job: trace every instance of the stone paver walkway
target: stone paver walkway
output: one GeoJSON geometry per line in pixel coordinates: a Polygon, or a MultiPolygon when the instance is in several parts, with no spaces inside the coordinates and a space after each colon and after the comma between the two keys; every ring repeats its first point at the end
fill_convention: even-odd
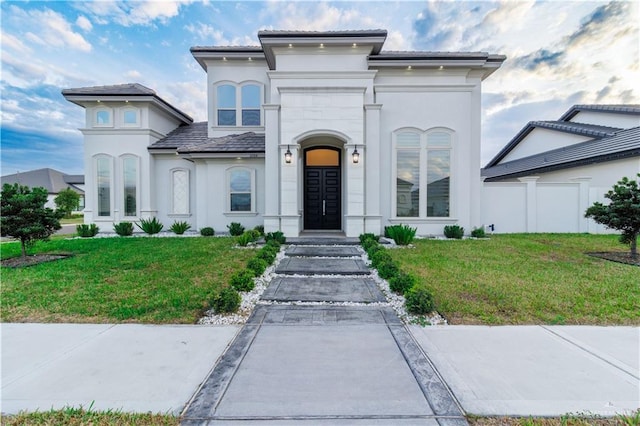
{"type": "Polygon", "coordinates": [[[249,320],[185,410],[183,425],[250,424],[375,424],[465,425],[466,421],[460,407],[421,349],[390,307],[375,302],[385,302],[384,296],[369,277],[370,270],[358,256],[362,253],[354,246],[295,246],[288,247],[285,257],[276,270],[278,274],[262,296],[262,300],[289,304],[258,305],[249,320]],[[294,302],[317,302],[313,305],[295,305],[294,302]],[[304,273],[305,277],[290,276],[304,273]]]}

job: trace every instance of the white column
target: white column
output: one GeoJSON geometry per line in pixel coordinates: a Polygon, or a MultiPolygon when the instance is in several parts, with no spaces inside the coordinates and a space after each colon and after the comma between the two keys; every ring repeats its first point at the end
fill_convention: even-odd
{"type": "Polygon", "coordinates": [[[584,233],[589,232],[589,219],[585,218],[584,214],[589,206],[589,190],[591,178],[589,177],[577,177],[569,180],[574,182],[579,183],[579,193],[578,212],[578,216],[579,232],[584,233]]]}
{"type": "MultiPolygon", "coordinates": [[[[207,185],[207,166],[205,162],[201,160],[195,162],[193,181],[195,188],[193,192],[197,201],[195,204],[196,218],[196,227],[198,230],[205,227],[214,225],[208,222],[207,214],[209,201],[214,195],[208,192],[209,185],[207,185]]],[[[222,230],[216,229],[219,233],[222,230]]]]}
{"type": "MultiPolygon", "coordinates": [[[[481,225],[481,200],[482,182],[480,168],[481,170],[481,81],[478,79],[475,86],[471,92],[471,110],[470,131],[471,139],[468,170],[470,170],[469,195],[469,233],[473,227],[477,227],[481,225]]],[[[462,207],[459,204],[458,208],[462,207]]]]}
{"type": "Polygon", "coordinates": [[[380,188],[381,182],[380,171],[381,167],[380,154],[380,119],[382,104],[368,104],[364,105],[365,111],[365,146],[366,155],[364,159],[365,179],[365,217],[364,232],[379,234],[382,232],[381,216],[381,205],[380,188]]]}
{"type": "Polygon", "coordinates": [[[298,237],[300,230],[300,219],[298,197],[298,177],[300,164],[299,153],[299,145],[291,145],[281,144],[279,152],[278,159],[280,166],[280,189],[279,193],[280,201],[280,221],[281,231],[288,237],[298,237]],[[292,156],[291,163],[286,163],[285,158],[285,154],[287,150],[291,150],[292,156]]]}
{"type": "Polygon", "coordinates": [[[280,105],[269,104],[263,106],[265,118],[265,209],[264,220],[265,232],[272,232],[280,230],[280,219],[279,215],[280,199],[279,187],[280,169],[280,162],[279,141],[280,137],[279,130],[279,117],[280,105]]]}
{"type": "Polygon", "coordinates": [[[365,194],[365,184],[364,180],[365,174],[365,165],[367,162],[367,153],[365,147],[361,144],[352,143],[346,145],[346,153],[345,157],[346,165],[346,189],[347,193],[346,202],[346,222],[344,229],[347,237],[356,237],[364,232],[365,194]],[[358,163],[354,163],[352,155],[356,147],[360,155],[358,163]]]}
{"type": "Polygon", "coordinates": [[[533,233],[537,232],[537,187],[536,183],[539,178],[535,176],[533,177],[526,177],[517,179],[521,182],[526,183],[527,186],[526,191],[526,232],[533,233]]]}

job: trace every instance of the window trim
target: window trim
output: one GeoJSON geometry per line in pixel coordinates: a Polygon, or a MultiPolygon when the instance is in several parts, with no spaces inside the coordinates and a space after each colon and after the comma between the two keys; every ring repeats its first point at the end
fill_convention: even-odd
{"type": "Polygon", "coordinates": [[[124,154],[120,156],[121,186],[120,198],[122,202],[122,217],[128,219],[137,219],[140,215],[140,157],[136,155],[132,154],[124,154]],[[135,196],[136,206],[136,211],[134,216],[127,216],[126,207],[126,202],[125,198],[126,194],[125,181],[125,168],[124,164],[126,159],[134,159],[136,167],[135,173],[136,185],[136,192],[135,196]]]}
{"type": "Polygon", "coordinates": [[[115,210],[114,200],[115,202],[114,185],[115,181],[114,170],[114,158],[107,154],[97,154],[93,156],[93,170],[95,191],[95,196],[92,204],[96,213],[94,216],[96,221],[108,221],[113,220],[115,210]],[[98,163],[102,159],[108,160],[109,170],[109,216],[100,216],[99,199],[99,190],[98,186],[99,182],[98,163]]]}
{"type": "Polygon", "coordinates": [[[392,171],[391,175],[392,181],[391,213],[390,217],[390,221],[424,222],[436,222],[449,221],[455,219],[456,209],[454,197],[452,196],[454,184],[454,161],[456,141],[456,132],[451,129],[443,127],[436,127],[425,130],[413,127],[406,127],[397,129],[392,132],[392,171]],[[398,151],[419,149],[420,165],[419,174],[419,215],[410,217],[398,216],[397,213],[397,155],[398,151]],[[429,150],[441,151],[448,150],[449,154],[449,216],[427,216],[428,170],[429,150]],[[398,147],[397,140],[399,135],[405,133],[413,133],[419,135],[420,141],[420,146],[411,148],[398,147]],[[449,145],[428,146],[427,142],[429,135],[437,132],[449,134],[449,145]]]}
{"type": "Polygon", "coordinates": [[[172,217],[187,217],[191,216],[191,206],[190,202],[191,182],[190,169],[181,167],[176,168],[172,168],[170,171],[170,193],[171,213],[167,216],[172,217]],[[174,177],[176,172],[186,172],[186,203],[187,209],[186,213],[177,213],[175,207],[175,188],[174,177]]]}
{"type": "Polygon", "coordinates": [[[212,122],[215,123],[214,127],[219,128],[244,128],[255,129],[264,127],[264,111],[262,106],[265,101],[265,85],[258,81],[252,80],[248,80],[237,83],[231,81],[225,80],[217,82],[213,85],[213,113],[212,122]],[[257,86],[259,91],[260,99],[258,108],[259,112],[259,125],[245,125],[242,120],[243,116],[243,111],[249,111],[254,109],[252,108],[243,109],[242,104],[242,89],[247,86],[257,86]],[[230,86],[235,87],[235,108],[218,108],[218,88],[223,86],[230,86]],[[230,111],[235,110],[235,125],[224,125],[219,124],[219,111],[230,111]]]}
{"type": "Polygon", "coordinates": [[[225,188],[225,194],[226,198],[225,203],[225,215],[253,215],[257,214],[256,207],[256,169],[254,168],[242,166],[233,166],[226,169],[225,173],[226,177],[225,188]],[[242,170],[250,172],[251,196],[251,209],[248,211],[232,211],[231,208],[231,173],[236,170],[242,170]]]}
{"type": "Polygon", "coordinates": [[[100,127],[109,128],[114,127],[114,115],[113,108],[105,107],[99,107],[94,110],[93,117],[93,127],[100,127]],[[108,123],[98,123],[98,115],[100,112],[104,112],[108,113],[109,119],[108,123]]]}

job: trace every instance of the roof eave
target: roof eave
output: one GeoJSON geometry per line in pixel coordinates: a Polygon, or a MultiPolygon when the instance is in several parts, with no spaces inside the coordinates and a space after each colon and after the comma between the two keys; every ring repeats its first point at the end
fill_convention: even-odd
{"type": "Polygon", "coordinates": [[[206,151],[200,152],[196,151],[190,152],[180,152],[179,150],[175,153],[181,158],[191,160],[196,159],[219,158],[225,158],[223,159],[232,158],[265,158],[265,151],[222,151],[216,152],[206,151]]]}
{"type": "Polygon", "coordinates": [[[258,47],[214,47],[192,47],[190,50],[192,55],[204,70],[207,71],[206,61],[209,60],[235,59],[246,60],[265,60],[265,53],[262,48],[258,47]]]}

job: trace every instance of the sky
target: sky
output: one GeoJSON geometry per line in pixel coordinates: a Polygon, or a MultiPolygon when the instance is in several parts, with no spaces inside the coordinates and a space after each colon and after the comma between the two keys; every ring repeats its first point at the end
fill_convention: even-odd
{"type": "Polygon", "coordinates": [[[640,104],[640,3],[636,1],[360,1],[338,2],[306,1],[0,1],[0,54],[1,175],[49,167],[71,174],[84,174],[80,128],[84,125],[84,109],[64,100],[61,89],[137,82],[153,89],[162,98],[199,121],[206,120],[206,74],[188,51],[193,46],[259,45],[256,32],[263,29],[280,30],[333,30],[386,29],[389,33],[383,50],[455,51],[484,51],[508,56],[502,67],[483,83],[482,114],[482,165],[486,164],[530,120],[556,120],[574,104],[640,104]]]}

